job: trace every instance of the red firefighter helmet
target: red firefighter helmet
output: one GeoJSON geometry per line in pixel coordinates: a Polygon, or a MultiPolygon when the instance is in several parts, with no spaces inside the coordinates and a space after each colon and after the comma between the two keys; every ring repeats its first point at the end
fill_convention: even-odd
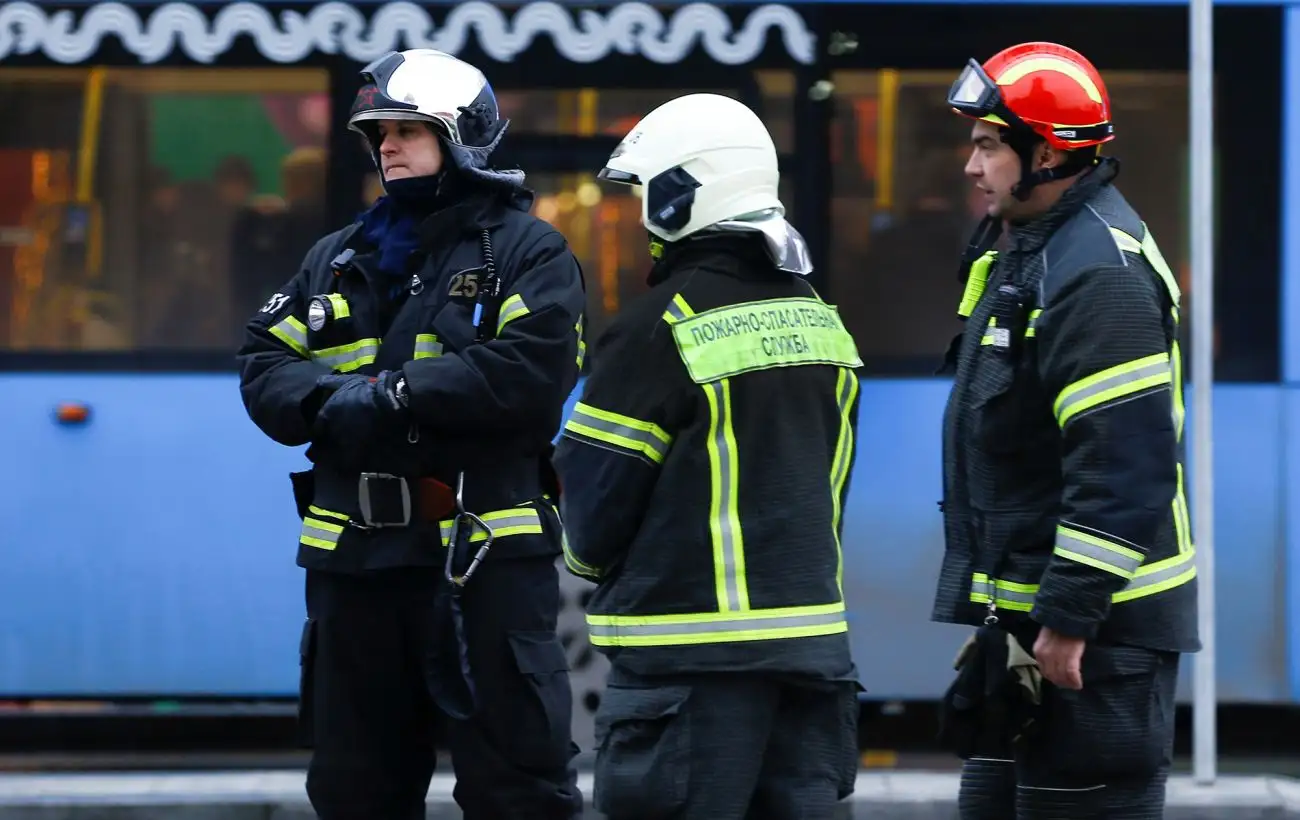
{"type": "Polygon", "coordinates": [[[1065,46],[1044,42],[1029,42],[1004,49],[981,66],[972,59],[950,89],[947,102],[959,114],[1013,129],[1028,128],[1056,149],[1072,150],[1103,144],[1114,139],[1108,93],[1099,72],[1083,55],[1065,46]]]}

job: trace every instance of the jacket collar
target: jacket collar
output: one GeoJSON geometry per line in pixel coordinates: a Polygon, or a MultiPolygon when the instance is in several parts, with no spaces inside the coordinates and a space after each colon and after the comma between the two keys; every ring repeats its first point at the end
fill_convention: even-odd
{"type": "Polygon", "coordinates": [[[433,244],[453,234],[477,233],[485,229],[496,228],[503,224],[508,211],[513,210],[527,212],[533,203],[534,195],[530,190],[517,188],[507,189],[482,187],[476,190],[460,202],[428,216],[418,225],[417,232],[423,243],[433,244]]]}
{"type": "Polygon", "coordinates": [[[1034,251],[1046,243],[1057,229],[1078,212],[1104,188],[1112,183],[1119,171],[1119,161],[1108,157],[1100,160],[1096,166],[1080,175],[1055,204],[1044,214],[1026,223],[1010,225],[1009,236],[1013,246],[1025,251],[1034,251]]]}
{"type": "Polygon", "coordinates": [[[737,234],[690,238],[665,245],[664,253],[655,263],[648,274],[647,282],[652,287],[666,280],[679,271],[697,267],[707,267],[711,270],[743,278],[751,271],[777,270],[766,253],[761,240],[757,234],[735,235],[737,234]]]}

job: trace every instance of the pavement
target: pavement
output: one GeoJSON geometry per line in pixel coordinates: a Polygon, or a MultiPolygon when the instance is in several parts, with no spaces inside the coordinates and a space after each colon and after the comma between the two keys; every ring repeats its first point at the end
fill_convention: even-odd
{"type": "MultiPolygon", "coordinates": [[[[248,771],[168,773],[164,772],[0,774],[0,820],[313,820],[304,792],[304,773],[300,770],[252,770],[248,771]]],[[[1170,782],[1166,820],[1300,820],[1300,781],[1285,777],[1224,775],[1211,786],[1196,786],[1188,776],[1175,776],[1170,782]]],[[[888,770],[860,772],[855,795],[843,805],[835,820],[874,818],[894,820],[954,820],[958,776],[952,772],[888,770]]],[[[428,817],[445,820],[462,817],[451,797],[453,781],[449,775],[437,775],[429,790],[428,817]]],[[[590,801],[591,774],[580,774],[580,785],[590,801]]],[[[595,820],[604,816],[589,809],[584,818],[595,820]]]]}

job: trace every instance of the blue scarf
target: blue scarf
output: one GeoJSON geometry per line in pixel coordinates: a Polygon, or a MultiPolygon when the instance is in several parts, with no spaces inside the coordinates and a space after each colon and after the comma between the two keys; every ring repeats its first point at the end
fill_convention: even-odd
{"type": "Polygon", "coordinates": [[[444,175],[421,177],[389,181],[385,185],[386,195],[377,200],[361,217],[363,237],[379,250],[379,271],[394,279],[392,290],[394,296],[406,284],[409,257],[420,246],[417,229],[421,221],[442,206],[440,190],[444,175]]]}

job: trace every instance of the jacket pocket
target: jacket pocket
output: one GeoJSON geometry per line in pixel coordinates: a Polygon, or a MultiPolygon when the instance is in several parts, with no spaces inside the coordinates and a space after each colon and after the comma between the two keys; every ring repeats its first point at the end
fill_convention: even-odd
{"type": "Polygon", "coordinates": [[[1170,767],[1174,732],[1174,702],[1177,680],[1178,655],[1136,647],[1088,644],[1082,662],[1083,690],[1064,691],[1049,684],[1044,689],[1046,716],[1043,727],[1043,762],[1059,773],[1102,782],[1118,778],[1140,779],[1150,777],[1170,767]]]}
{"type": "Polygon", "coordinates": [[[299,518],[303,519],[307,517],[309,507],[314,500],[315,490],[314,469],[308,470],[289,474],[295,504],[299,518]]]}
{"type": "Polygon", "coordinates": [[[1037,453],[1055,446],[1056,426],[1037,386],[1037,379],[1030,365],[1023,360],[1016,362],[1001,354],[983,351],[979,362],[972,371],[969,398],[973,422],[971,429],[976,438],[980,450],[986,453],[1004,455],[1031,451],[1037,453]]]}
{"type": "Polygon", "coordinates": [[[568,676],[569,666],[563,646],[553,631],[516,631],[508,633],[508,641],[526,693],[520,702],[503,707],[514,716],[513,732],[516,744],[515,762],[526,768],[543,772],[563,768],[569,760],[572,714],[572,691],[568,676]]]}
{"type": "Polygon", "coordinates": [[[688,686],[669,686],[638,688],[610,685],[604,691],[595,720],[596,759],[593,784],[595,808],[607,814],[614,810],[629,820],[669,817],[680,810],[687,800],[691,762],[691,741],[689,716],[684,707],[691,693],[688,686]]]}

